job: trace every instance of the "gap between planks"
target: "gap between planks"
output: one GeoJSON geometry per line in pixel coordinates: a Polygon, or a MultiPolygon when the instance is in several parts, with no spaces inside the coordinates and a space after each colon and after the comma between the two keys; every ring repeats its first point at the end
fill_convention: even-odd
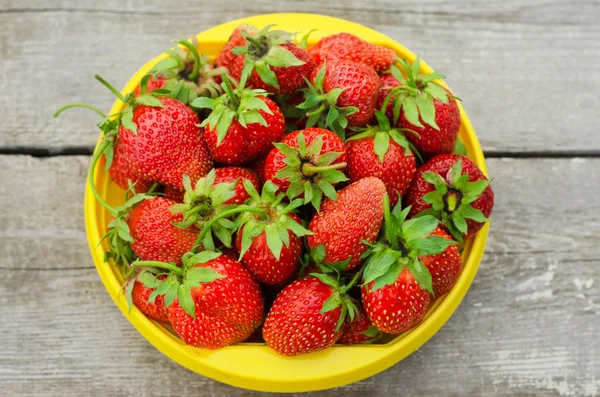
{"type": "MultiPolygon", "coordinates": [[[[556,151],[484,151],[485,158],[506,158],[529,159],[545,159],[586,158],[600,158],[600,150],[578,150],[556,151]]],[[[70,147],[54,148],[20,147],[12,148],[4,148],[0,147],[0,155],[22,155],[31,156],[37,158],[43,158],[63,156],[91,156],[93,153],[93,148],[85,146],[68,146],[70,147]]]]}

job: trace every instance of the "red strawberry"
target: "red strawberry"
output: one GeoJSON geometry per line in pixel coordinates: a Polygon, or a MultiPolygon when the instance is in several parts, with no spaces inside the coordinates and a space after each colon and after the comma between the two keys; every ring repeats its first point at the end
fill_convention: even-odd
{"type": "Polygon", "coordinates": [[[340,339],[340,342],[347,345],[358,344],[371,343],[381,335],[381,332],[374,327],[365,311],[361,305],[360,310],[354,321],[349,321],[349,318],[344,325],[343,333],[340,339]]]}
{"type": "MultiPolygon", "coordinates": [[[[380,88],[378,96],[377,104],[376,108],[381,111],[384,102],[391,89],[400,86],[400,82],[391,74],[388,74],[380,76],[380,88]]],[[[388,100],[388,104],[385,111],[387,116],[392,120],[393,114],[393,100],[395,97],[393,94],[392,97],[388,100]]]]}
{"type": "Polygon", "coordinates": [[[142,201],[133,209],[127,222],[133,240],[130,244],[132,249],[141,260],[151,260],[180,263],[182,255],[192,249],[198,236],[197,228],[180,229],[172,224],[182,220],[182,215],[171,213],[170,208],[177,203],[162,197],[157,197],[142,201]]]}
{"type": "Polygon", "coordinates": [[[380,331],[392,334],[404,333],[421,322],[427,312],[431,299],[430,293],[419,285],[414,276],[409,269],[405,267],[391,284],[375,290],[373,289],[374,281],[362,287],[362,297],[363,303],[369,316],[373,321],[373,325],[380,331]]]}
{"type": "Polygon", "coordinates": [[[325,275],[318,275],[320,278],[310,277],[294,281],[283,289],[277,297],[267,316],[263,329],[263,337],[268,345],[280,354],[287,356],[293,356],[326,349],[334,344],[342,334],[342,325],[348,311],[355,313],[357,309],[345,293],[344,289],[338,287],[336,281],[325,275]]]}
{"type": "Polygon", "coordinates": [[[385,183],[392,207],[402,197],[408,188],[416,172],[416,162],[415,157],[409,148],[409,143],[399,130],[390,128],[387,118],[383,113],[376,112],[380,126],[367,128],[364,132],[351,137],[347,143],[348,165],[347,172],[351,181],[356,181],[369,176],[377,177],[385,183]]]}
{"type": "Polygon", "coordinates": [[[428,215],[405,221],[410,208],[402,210],[398,204],[391,212],[387,195],[385,201],[385,221],[384,234],[378,242],[369,246],[363,273],[362,294],[363,305],[374,326],[381,331],[394,334],[404,332],[421,322],[426,313],[434,291],[432,283],[436,282],[437,286],[446,287],[444,280],[453,276],[456,261],[460,264],[460,259],[454,242],[435,232],[439,221],[428,215]],[[437,272],[434,282],[432,276],[423,262],[423,258],[427,261],[434,262],[431,268],[437,272]],[[442,274],[446,270],[450,270],[451,275],[442,274]],[[438,265],[436,261],[444,262],[438,265]]]}
{"type": "Polygon", "coordinates": [[[306,126],[311,127],[317,124],[321,127],[331,129],[344,139],[346,127],[364,126],[370,121],[374,114],[380,87],[380,80],[375,70],[370,66],[350,60],[343,60],[326,64],[319,69],[315,69],[311,77],[312,83],[306,93],[306,101],[297,107],[306,111],[308,118],[306,126]]]}
{"type": "Polygon", "coordinates": [[[266,156],[263,157],[260,157],[253,162],[249,165],[249,166],[253,172],[254,171],[258,178],[259,182],[259,186],[261,186],[266,182],[267,178],[265,178],[264,169],[265,164],[266,160],[266,156]]]}
{"type": "Polygon", "coordinates": [[[235,196],[223,203],[225,204],[243,204],[250,196],[244,187],[244,180],[249,180],[257,190],[259,187],[259,180],[256,174],[251,170],[246,168],[230,166],[231,167],[215,168],[215,178],[214,185],[217,185],[221,183],[236,182],[234,189],[235,191],[235,196]]]}
{"type": "MultiPolygon", "coordinates": [[[[258,236],[252,238],[249,247],[242,257],[242,262],[258,281],[266,285],[275,286],[282,285],[292,277],[298,269],[299,259],[302,249],[302,239],[289,230],[287,230],[289,242],[287,246],[283,245],[280,249],[278,260],[269,247],[267,235],[266,231],[261,232],[258,236]]],[[[241,252],[243,250],[242,243],[243,236],[248,227],[241,226],[236,242],[236,249],[241,252]]],[[[300,226],[302,221],[295,215],[288,216],[300,226]]],[[[279,233],[277,230],[272,233],[279,233]]]]}
{"type": "Polygon", "coordinates": [[[441,221],[455,239],[460,241],[464,238],[471,238],[483,225],[492,212],[494,200],[494,193],[489,185],[489,181],[474,162],[465,156],[453,154],[443,154],[432,158],[417,170],[417,174],[410,187],[405,197],[405,204],[411,206],[410,216],[416,216],[420,213],[431,214],[441,221]]]}
{"type": "Polygon", "coordinates": [[[258,32],[256,28],[250,25],[243,24],[236,27],[214,62],[218,66],[226,67],[231,70],[234,60],[240,56],[232,52],[234,48],[241,46],[245,46],[246,42],[246,38],[242,34],[242,32],[246,32],[248,34],[254,35],[258,32]]]}
{"type": "Polygon", "coordinates": [[[213,109],[209,116],[202,124],[205,128],[205,134],[210,152],[214,160],[229,165],[238,165],[245,164],[268,153],[272,146],[272,142],[278,141],[283,137],[285,130],[285,121],[281,112],[275,103],[264,95],[264,91],[241,89],[234,90],[229,86],[228,93],[216,99],[198,98],[191,105],[195,107],[213,109]]]}
{"type": "MultiPolygon", "coordinates": [[[[456,245],[450,245],[444,252],[431,255],[420,256],[419,259],[426,266],[432,277],[432,288],[436,298],[450,291],[459,279],[462,268],[462,263],[459,250],[456,245]]],[[[452,240],[451,236],[445,232],[442,228],[438,227],[430,234],[433,236],[439,236],[445,239],[452,240]]]]}
{"type": "Polygon", "coordinates": [[[405,60],[400,61],[409,79],[406,79],[396,67],[392,67],[393,76],[398,80],[398,85],[387,93],[394,97],[387,108],[388,116],[398,121],[394,123],[400,128],[410,129],[419,135],[408,134],[407,139],[412,142],[421,155],[427,158],[440,153],[452,153],[456,144],[459,129],[461,124],[459,108],[455,99],[450,92],[437,82],[445,77],[441,73],[435,72],[427,76],[419,73],[420,61],[418,57],[412,66],[405,60]],[[401,111],[395,114],[392,109],[397,109],[401,111]],[[393,102],[401,102],[400,106],[393,102]]]}
{"type": "MultiPolygon", "coordinates": [[[[108,157],[116,152],[117,159],[110,172],[120,186],[125,187],[127,179],[142,181],[146,183],[158,183],[183,191],[182,178],[186,174],[194,181],[205,175],[213,167],[201,129],[196,125],[200,122],[194,111],[175,99],[164,97],[158,98],[151,95],[143,95],[136,97],[131,93],[124,96],[97,74],[97,79],[120,99],[125,105],[122,111],[115,117],[106,117],[99,126],[103,132],[104,141],[92,158],[92,170],[103,153],[108,157]]],[[[97,195],[96,188],[92,190],[99,202],[113,213],[115,209],[106,204],[103,199],[97,195]]],[[[59,109],[55,115],[70,107],[83,106],[79,104],[72,104],[59,109]]],[[[102,112],[88,105],[84,105],[100,114],[102,112]]]]}
{"type": "Polygon", "coordinates": [[[168,318],[176,332],[186,344],[196,347],[215,349],[240,342],[248,338],[262,322],[264,306],[263,298],[258,284],[239,262],[225,255],[210,251],[203,251],[197,254],[187,253],[183,258],[183,268],[178,268],[168,264],[159,262],[137,262],[137,266],[149,266],[171,270],[170,274],[156,285],[156,295],[164,295],[168,318]]]}
{"type": "Polygon", "coordinates": [[[361,256],[368,248],[362,241],[374,242],[377,238],[382,223],[384,212],[383,200],[386,190],[384,183],[376,177],[368,177],[355,182],[338,192],[337,201],[325,200],[320,213],[314,216],[309,225],[309,230],[315,234],[307,236],[307,241],[309,248],[313,249],[322,244],[327,252],[323,263],[341,262],[350,259],[346,270],[353,270],[361,261],[361,256]]]}
{"type": "Polygon", "coordinates": [[[120,187],[125,190],[129,189],[129,183],[134,184],[135,191],[139,193],[145,192],[150,188],[152,184],[137,177],[136,172],[130,164],[124,153],[124,147],[122,143],[117,142],[114,148],[113,158],[112,163],[109,169],[109,174],[112,180],[120,187]]]}
{"type": "Polygon", "coordinates": [[[309,233],[304,227],[300,218],[291,211],[302,204],[302,200],[296,200],[289,204],[281,203],[285,197],[284,193],[275,194],[277,187],[271,181],[267,181],[260,196],[250,181],[243,181],[250,199],[246,204],[256,210],[253,212],[247,211],[240,214],[236,222],[239,226],[236,243],[242,262],[258,281],[271,286],[278,286],[283,284],[287,281],[297,272],[303,245],[302,237],[309,233]]]}
{"type": "Polygon", "coordinates": [[[305,204],[312,202],[314,207],[319,210],[323,193],[332,200],[336,200],[337,194],[333,186],[339,182],[348,180],[341,171],[346,167],[346,148],[343,140],[331,131],[319,128],[310,128],[293,132],[284,137],[280,143],[275,143],[265,162],[264,170],[265,178],[271,181],[292,198],[304,195],[305,204]]]}
{"type": "Polygon", "coordinates": [[[148,317],[156,321],[168,323],[167,310],[164,303],[164,296],[157,296],[154,301],[149,302],[149,297],[155,290],[155,288],[149,288],[139,279],[145,278],[154,284],[155,280],[164,280],[166,275],[157,276],[149,272],[144,272],[144,271],[137,275],[135,280],[133,280],[133,286],[131,292],[132,303],[143,313],[148,317]]]}
{"type": "Polygon", "coordinates": [[[172,188],[167,186],[164,190],[164,197],[177,203],[182,203],[184,199],[184,194],[185,192],[178,190],[172,188]]]}
{"type": "Polygon", "coordinates": [[[320,65],[325,62],[331,62],[341,60],[350,60],[366,64],[374,68],[378,73],[388,69],[396,61],[396,55],[393,50],[384,47],[380,45],[369,43],[350,33],[340,33],[322,38],[316,45],[309,50],[310,55],[314,58],[317,64],[320,65]]]}
{"type": "MultiPolygon", "coordinates": [[[[165,84],[169,79],[164,77],[156,76],[157,77],[151,76],[150,76],[147,82],[146,89],[145,93],[149,93],[154,90],[163,88],[165,84]]],[[[140,96],[141,94],[141,86],[137,86],[134,90],[133,92],[136,97],[140,96]]]]}
{"type": "Polygon", "coordinates": [[[249,75],[247,82],[250,87],[263,89],[275,93],[287,95],[292,93],[305,85],[304,79],[309,77],[316,65],[311,56],[302,48],[291,42],[293,35],[282,31],[269,31],[271,26],[268,26],[256,34],[247,35],[245,44],[233,52],[241,55],[234,59],[231,68],[231,75],[240,82],[244,73],[249,75]]]}
{"type": "Polygon", "coordinates": [[[119,130],[119,141],[123,146],[123,152],[130,163],[131,167],[137,170],[138,175],[145,180],[159,183],[183,191],[183,175],[188,175],[194,182],[206,174],[212,169],[212,164],[201,129],[197,127],[199,120],[196,114],[189,108],[176,100],[164,97],[157,100],[162,107],[141,105],[136,107],[133,112],[131,125],[122,124],[119,130]],[[130,130],[134,126],[136,131],[130,130]]]}

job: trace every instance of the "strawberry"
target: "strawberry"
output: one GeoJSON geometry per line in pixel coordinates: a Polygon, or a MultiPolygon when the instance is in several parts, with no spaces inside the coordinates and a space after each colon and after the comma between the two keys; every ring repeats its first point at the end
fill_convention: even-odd
{"type": "Polygon", "coordinates": [[[302,48],[291,42],[292,34],[280,30],[269,31],[273,25],[268,25],[255,35],[242,32],[246,39],[244,45],[233,49],[233,53],[240,55],[232,61],[231,73],[243,86],[246,78],[249,87],[262,89],[279,94],[290,94],[304,86],[305,80],[312,72],[316,65],[311,56],[302,48]]]}
{"type": "Polygon", "coordinates": [[[364,131],[348,139],[347,145],[348,165],[347,172],[351,181],[356,181],[369,176],[377,177],[384,182],[390,199],[391,205],[395,205],[407,190],[416,172],[416,160],[409,147],[409,143],[400,130],[391,127],[387,118],[382,112],[375,112],[379,123],[378,127],[369,127],[364,131]]]}
{"type": "Polygon", "coordinates": [[[182,215],[171,213],[170,208],[177,203],[162,197],[147,199],[135,206],[127,221],[132,240],[130,244],[133,251],[140,259],[180,263],[182,255],[192,249],[198,236],[197,228],[182,229],[178,228],[173,224],[182,221],[182,215]]]}
{"type": "Polygon", "coordinates": [[[217,66],[225,67],[230,70],[232,69],[233,61],[240,56],[233,53],[233,49],[241,46],[245,46],[246,40],[242,32],[245,34],[255,35],[259,32],[254,26],[243,24],[236,27],[229,38],[227,42],[221,50],[214,62],[217,66]]]}
{"type": "Polygon", "coordinates": [[[420,286],[412,272],[405,266],[395,277],[391,284],[377,289],[373,287],[374,281],[362,287],[362,299],[368,315],[372,319],[374,327],[380,331],[392,334],[399,334],[407,331],[420,323],[427,312],[431,299],[430,293],[420,286]]]}
{"type": "MultiPolygon", "coordinates": [[[[215,175],[214,186],[215,186],[221,183],[236,182],[234,189],[235,191],[235,196],[225,202],[224,204],[242,204],[250,197],[247,193],[243,186],[243,180],[248,179],[254,184],[256,188],[259,188],[259,180],[255,172],[249,169],[240,167],[230,166],[230,167],[215,168],[215,175]]],[[[178,203],[182,203],[184,199],[184,194],[185,192],[166,187],[164,191],[165,197],[177,202],[178,203]]]]}
{"type": "Polygon", "coordinates": [[[112,180],[120,187],[125,190],[129,189],[131,182],[134,186],[137,193],[142,193],[150,189],[152,183],[139,179],[136,174],[136,171],[129,162],[124,152],[125,149],[122,143],[118,142],[114,146],[114,150],[112,162],[109,169],[109,174],[112,180]]]}
{"type": "Polygon", "coordinates": [[[369,43],[350,33],[340,33],[333,35],[324,37],[309,50],[309,54],[313,57],[317,64],[320,65],[326,62],[330,63],[334,61],[343,60],[349,60],[366,64],[374,68],[378,73],[387,70],[396,61],[396,54],[392,50],[376,44],[369,43]]]}
{"type": "Polygon", "coordinates": [[[224,204],[243,204],[250,196],[244,187],[244,180],[248,180],[257,190],[259,187],[259,180],[255,172],[249,169],[240,167],[230,166],[231,167],[215,168],[215,178],[214,185],[217,185],[221,183],[235,182],[234,190],[235,194],[232,198],[224,202],[224,204]]]}
{"type": "Polygon", "coordinates": [[[428,76],[419,73],[420,61],[418,57],[412,66],[405,60],[399,61],[408,77],[406,80],[398,68],[392,67],[392,74],[398,81],[398,85],[387,92],[389,99],[387,109],[388,117],[393,117],[395,124],[400,128],[410,129],[416,133],[407,137],[421,154],[427,158],[440,153],[452,153],[457,141],[458,133],[461,124],[460,113],[455,97],[446,89],[437,82],[445,77],[440,72],[434,72],[428,76]]]}
{"type": "Polygon", "coordinates": [[[422,214],[429,214],[439,219],[452,236],[459,241],[474,236],[487,220],[492,211],[494,200],[494,193],[489,185],[489,181],[474,162],[465,156],[454,154],[442,154],[432,158],[417,170],[417,174],[410,187],[405,197],[405,204],[412,206],[409,216],[413,217],[422,214]]]}
{"type": "MultiPolygon", "coordinates": [[[[125,104],[123,110],[114,117],[109,117],[90,105],[72,104],[64,106],[55,113],[55,117],[66,109],[73,107],[87,107],[105,118],[98,126],[103,131],[103,141],[92,157],[89,175],[89,180],[92,192],[98,201],[114,215],[118,212],[103,199],[98,193],[93,180],[94,171],[100,156],[104,155],[111,174],[121,187],[126,187],[127,180],[142,181],[146,184],[157,183],[179,190],[183,190],[182,179],[183,175],[187,175],[195,181],[210,171],[212,164],[201,129],[197,126],[199,119],[191,109],[175,99],[163,97],[159,98],[147,94],[136,97],[131,93],[124,96],[97,74],[96,78],[125,104]],[[113,165],[115,154],[117,158],[113,165]]],[[[139,186],[141,191],[146,186],[139,186]]]]}
{"type": "Polygon", "coordinates": [[[346,166],[346,150],[344,141],[331,131],[319,128],[311,128],[293,132],[283,138],[281,142],[275,143],[265,162],[264,170],[265,178],[269,179],[291,198],[303,195],[305,204],[311,203],[319,211],[323,194],[331,199],[336,201],[337,195],[334,186],[339,182],[348,180],[342,171],[346,166]]]}
{"type": "MultiPolygon", "coordinates": [[[[391,74],[380,75],[380,89],[378,95],[377,105],[376,108],[384,112],[383,104],[387,96],[390,92],[390,90],[400,86],[400,82],[391,74]]],[[[386,107],[385,112],[388,117],[391,120],[393,116],[393,111],[394,101],[395,95],[392,94],[390,98],[386,107]]]]}
{"type": "Polygon", "coordinates": [[[177,203],[182,203],[184,199],[184,194],[185,192],[171,188],[172,187],[165,187],[163,192],[164,196],[164,197],[177,203]]]}
{"type": "Polygon", "coordinates": [[[308,229],[314,234],[307,236],[307,242],[310,249],[314,249],[319,245],[323,244],[326,250],[325,263],[341,262],[350,259],[346,270],[352,270],[360,264],[362,255],[368,248],[364,241],[371,243],[376,240],[381,227],[384,214],[384,204],[383,200],[387,189],[382,181],[374,177],[368,177],[355,182],[338,192],[337,202],[330,199],[325,200],[321,209],[321,213],[314,216],[310,222],[308,229]]]}
{"type": "Polygon", "coordinates": [[[291,211],[302,204],[301,198],[289,204],[282,203],[285,193],[275,194],[278,188],[271,181],[267,181],[260,196],[251,181],[245,180],[244,185],[250,198],[247,204],[262,212],[245,212],[240,214],[236,222],[240,226],[237,234],[236,245],[242,262],[258,281],[269,286],[278,286],[283,284],[287,281],[297,272],[303,243],[301,238],[310,233],[304,227],[299,217],[291,211]]]}
{"type": "Polygon", "coordinates": [[[262,156],[264,157],[260,157],[254,161],[249,165],[249,168],[257,175],[259,182],[259,186],[261,186],[268,180],[265,176],[264,172],[264,168],[266,160],[266,156],[262,156]]]}
{"type": "Polygon", "coordinates": [[[192,107],[213,109],[210,114],[201,124],[205,129],[205,135],[211,155],[218,162],[230,165],[241,165],[267,154],[272,147],[272,142],[280,140],[283,136],[285,131],[285,121],[281,112],[275,103],[265,96],[266,92],[262,90],[237,89],[233,90],[227,78],[224,83],[227,93],[215,99],[201,97],[192,102],[192,107]]]}
{"type": "Polygon", "coordinates": [[[156,63],[134,91],[135,96],[161,88],[164,94],[178,100],[187,105],[199,96],[214,97],[224,94],[220,83],[220,75],[228,72],[227,67],[215,68],[211,65],[209,56],[198,54],[198,44],[195,37],[191,40],[178,40],[174,42],[180,46],[175,49],[166,50],[167,57],[156,63]]]}
{"type": "Polygon", "coordinates": [[[197,116],[191,109],[174,99],[163,97],[151,102],[153,106],[141,105],[136,107],[131,113],[131,123],[125,123],[125,115],[123,122],[119,128],[119,141],[124,147],[123,151],[131,166],[136,169],[139,176],[145,180],[159,183],[179,190],[183,190],[182,180],[184,175],[188,175],[194,182],[204,175],[212,168],[212,164],[201,129],[197,127],[199,120],[197,116]]]}
{"type": "Polygon", "coordinates": [[[323,350],[331,346],[338,340],[342,333],[342,327],[347,315],[353,319],[357,311],[356,306],[346,294],[346,287],[339,287],[337,281],[327,275],[315,274],[314,276],[294,281],[283,289],[276,298],[266,318],[263,329],[263,337],[267,345],[280,354],[287,356],[293,356],[323,350]]]}
{"type": "MultiPolygon", "coordinates": [[[[436,255],[425,260],[446,261],[435,268],[440,271],[456,266],[451,262],[458,261],[460,267],[460,256],[456,255],[455,242],[435,232],[439,222],[429,215],[405,221],[410,208],[401,209],[398,203],[391,212],[389,206],[389,198],[385,195],[385,224],[383,237],[377,242],[370,245],[364,257],[366,258],[361,293],[364,307],[375,328],[383,332],[394,334],[405,332],[421,322],[426,313],[434,291],[432,277],[422,258],[427,256],[436,255]]],[[[444,273],[435,275],[440,282],[436,285],[443,285],[444,273]]]]}
{"type": "MultiPolygon", "coordinates": [[[[155,90],[163,88],[169,79],[164,77],[158,76],[155,77],[151,75],[145,82],[145,87],[144,94],[149,93],[155,90]]],[[[138,97],[138,96],[142,95],[142,84],[141,84],[135,88],[133,92],[134,96],[138,97]]]]}
{"type": "Polygon", "coordinates": [[[306,126],[310,128],[317,124],[321,127],[330,129],[336,132],[340,137],[345,138],[345,128],[350,127],[364,126],[370,121],[374,114],[380,87],[380,79],[376,72],[371,66],[349,60],[343,60],[324,64],[320,69],[315,69],[311,76],[311,82],[305,95],[306,99],[298,108],[303,109],[307,116],[306,126]]]}
{"type": "Polygon", "coordinates": [[[207,176],[198,180],[193,187],[190,180],[186,175],[183,181],[185,192],[182,203],[174,204],[170,210],[173,214],[181,214],[182,218],[179,222],[175,222],[174,226],[183,229],[191,228],[200,230],[200,234],[197,239],[197,243],[202,245],[204,249],[215,250],[217,246],[213,239],[213,235],[217,237],[223,246],[228,248],[232,247],[232,236],[236,229],[236,225],[230,220],[240,212],[247,210],[249,206],[231,205],[226,204],[236,197],[236,181],[216,183],[216,169],[210,172],[207,176]]]}
{"type": "MultiPolygon", "coordinates": [[[[450,291],[457,282],[462,270],[462,262],[460,257],[460,253],[456,245],[450,245],[443,253],[421,256],[419,259],[427,268],[432,278],[432,288],[434,296],[438,297],[450,291]]],[[[451,241],[452,237],[439,226],[431,234],[431,236],[438,236],[451,241]]]]}
{"type": "Polygon", "coordinates": [[[359,308],[359,312],[354,321],[348,321],[349,319],[345,322],[342,335],[340,339],[340,342],[347,345],[358,344],[365,344],[372,343],[381,336],[381,332],[374,327],[364,309],[361,305],[359,308]]]}
{"type": "Polygon", "coordinates": [[[167,308],[167,316],[175,331],[186,344],[196,347],[215,349],[240,342],[248,338],[262,322],[264,303],[259,286],[241,264],[228,256],[212,251],[203,251],[197,254],[187,253],[182,258],[183,267],[179,268],[168,263],[152,261],[139,261],[134,265],[168,270],[167,277],[163,280],[155,280],[149,287],[156,288],[147,301],[151,303],[158,297],[164,295],[164,303],[167,308]]]}
{"type": "Polygon", "coordinates": [[[152,303],[148,302],[150,296],[155,290],[155,288],[150,288],[145,285],[151,285],[157,280],[164,280],[167,275],[158,275],[146,270],[144,270],[139,273],[127,284],[126,291],[126,295],[130,309],[133,303],[143,314],[152,319],[161,322],[168,323],[167,310],[164,304],[164,296],[158,296],[152,303]],[[141,280],[146,278],[146,284],[144,284],[141,280]]]}

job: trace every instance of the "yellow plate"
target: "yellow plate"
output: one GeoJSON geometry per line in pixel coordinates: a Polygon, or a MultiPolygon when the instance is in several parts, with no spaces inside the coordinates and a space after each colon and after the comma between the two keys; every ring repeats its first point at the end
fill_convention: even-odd
{"type": "MultiPolygon", "coordinates": [[[[119,293],[123,280],[119,272],[103,260],[106,247],[98,244],[106,229],[110,216],[95,200],[88,185],[85,198],[85,217],[87,234],[91,253],[99,274],[107,290],[121,311],[143,336],[168,357],[191,370],[203,375],[234,386],[263,391],[290,392],[320,390],[348,384],[371,376],[390,367],[415,351],[440,329],[456,309],[467,291],[476,273],[482,257],[488,233],[488,224],[465,247],[463,258],[464,269],[455,287],[444,297],[438,299],[423,322],[412,330],[393,339],[389,343],[376,345],[336,346],[323,351],[291,358],[281,356],[262,344],[242,344],[213,351],[186,346],[168,328],[147,318],[135,307],[129,313],[125,300],[119,293]]],[[[392,48],[398,55],[413,62],[416,55],[385,35],[355,23],[326,16],[307,14],[272,14],[251,17],[217,26],[197,35],[200,51],[214,58],[237,24],[246,23],[261,27],[270,24],[275,24],[282,29],[303,34],[312,29],[319,29],[310,36],[309,45],[324,36],[340,32],[350,32],[365,40],[392,48]]],[[[467,147],[469,157],[486,173],[484,158],[474,130],[463,108],[459,103],[461,115],[460,137],[467,147]]],[[[111,204],[120,204],[123,197],[123,191],[110,181],[101,160],[94,173],[99,193],[111,204]]],[[[131,92],[139,83],[144,74],[157,62],[166,56],[162,55],[145,64],[130,80],[124,88],[123,93],[131,92]]],[[[120,111],[123,105],[117,99],[110,114],[120,111]]],[[[421,72],[431,73],[432,69],[421,61],[421,72]]]]}

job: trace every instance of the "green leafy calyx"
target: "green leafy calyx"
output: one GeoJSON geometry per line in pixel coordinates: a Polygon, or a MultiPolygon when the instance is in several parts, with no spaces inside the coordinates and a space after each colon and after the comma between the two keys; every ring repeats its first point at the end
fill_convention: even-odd
{"type": "Polygon", "coordinates": [[[279,30],[269,30],[275,25],[267,25],[261,31],[254,35],[244,30],[242,34],[246,39],[245,46],[233,48],[233,53],[239,55],[244,55],[244,67],[242,72],[241,85],[243,85],[254,69],[263,82],[277,89],[280,89],[280,83],[272,69],[274,67],[283,67],[300,66],[306,63],[300,60],[291,52],[282,45],[292,43],[294,39],[294,34],[279,30]]]}
{"type": "Polygon", "coordinates": [[[191,107],[211,109],[211,113],[201,124],[202,127],[206,127],[212,130],[216,129],[217,135],[217,146],[221,144],[227,133],[229,128],[235,119],[245,128],[250,124],[257,123],[266,127],[267,123],[261,112],[271,115],[274,114],[262,98],[267,95],[266,91],[258,89],[252,90],[239,87],[234,90],[227,76],[223,75],[223,82],[222,86],[226,93],[216,98],[200,97],[191,102],[191,107]]]}
{"type": "Polygon", "coordinates": [[[420,286],[433,294],[431,274],[420,260],[420,256],[438,254],[443,252],[450,246],[457,242],[430,234],[438,227],[439,223],[437,219],[429,215],[406,220],[411,207],[401,209],[400,202],[390,212],[388,195],[385,195],[385,212],[383,237],[377,242],[373,244],[365,242],[369,247],[363,256],[366,260],[363,275],[363,283],[367,285],[374,282],[370,287],[373,291],[392,284],[397,280],[400,273],[405,267],[411,272],[420,286]]]}
{"type": "Polygon", "coordinates": [[[337,102],[344,89],[338,88],[325,92],[323,87],[326,71],[326,63],[325,61],[315,77],[314,84],[306,80],[307,87],[305,90],[305,101],[296,107],[304,111],[307,118],[306,125],[306,129],[317,125],[322,128],[330,129],[343,139],[345,139],[346,134],[345,130],[348,126],[347,116],[352,115],[360,110],[355,106],[344,107],[338,106],[337,102]]]}
{"type": "Polygon", "coordinates": [[[164,301],[165,307],[169,307],[174,301],[177,298],[179,304],[186,313],[195,318],[195,303],[192,296],[192,289],[197,288],[202,284],[206,283],[210,283],[218,279],[226,277],[209,267],[201,266],[196,265],[206,264],[222,255],[220,252],[207,250],[197,253],[187,252],[182,259],[183,266],[180,268],[173,263],[167,263],[155,261],[138,261],[133,263],[134,267],[144,269],[137,275],[137,280],[143,283],[147,287],[155,290],[149,295],[148,303],[154,303],[158,296],[164,295],[164,301]]]}
{"type": "Polygon", "coordinates": [[[125,194],[125,203],[119,206],[113,207],[111,213],[113,218],[107,226],[107,232],[100,241],[99,245],[103,240],[107,240],[109,249],[105,254],[105,263],[112,259],[117,266],[120,266],[123,273],[127,272],[131,263],[137,258],[130,245],[134,240],[130,233],[130,229],[127,222],[130,213],[138,204],[147,199],[151,199],[155,197],[153,192],[157,185],[152,186],[148,192],[136,194],[135,187],[132,183],[125,194]]]}
{"type": "Polygon", "coordinates": [[[406,118],[412,125],[422,128],[424,127],[421,121],[439,131],[439,127],[436,122],[436,115],[434,101],[436,99],[447,105],[450,98],[456,98],[449,94],[439,82],[445,78],[443,74],[436,72],[426,75],[420,73],[420,59],[418,56],[412,65],[404,59],[399,59],[398,61],[406,76],[406,79],[400,69],[394,65],[391,68],[392,74],[400,84],[400,85],[389,90],[384,103],[383,109],[387,109],[388,102],[392,101],[393,105],[394,125],[399,118],[401,110],[406,118]]]}
{"type": "Polygon", "coordinates": [[[343,261],[329,263],[325,263],[326,249],[324,245],[320,244],[307,252],[301,257],[301,267],[299,273],[299,278],[304,277],[304,274],[310,265],[313,264],[319,269],[319,271],[325,274],[339,274],[347,269],[348,265],[351,261],[351,257],[343,261]]]}
{"type": "Polygon", "coordinates": [[[482,212],[471,205],[489,185],[490,181],[486,179],[470,182],[468,173],[463,173],[462,158],[458,158],[456,161],[444,176],[434,172],[424,172],[422,175],[425,180],[434,186],[435,190],[423,196],[423,201],[431,205],[431,208],[420,212],[417,216],[432,216],[438,219],[442,222],[457,241],[462,242],[464,236],[468,230],[468,226],[466,220],[470,219],[476,222],[485,222],[488,220],[482,212]]]}
{"type": "Polygon", "coordinates": [[[250,180],[243,180],[244,186],[250,197],[245,205],[264,210],[263,213],[242,212],[237,217],[236,224],[241,233],[241,243],[240,260],[251,246],[253,239],[264,232],[268,247],[278,261],[283,247],[290,247],[290,232],[299,238],[312,233],[290,216],[303,202],[300,198],[284,204],[285,193],[276,194],[278,187],[270,181],[266,182],[260,195],[250,180]]]}
{"type": "MultiPolygon", "coordinates": [[[[213,67],[208,56],[199,53],[197,40],[194,36],[191,40],[178,40],[174,42],[180,46],[176,49],[169,49],[164,52],[169,56],[161,60],[153,67],[145,78],[168,78],[163,87],[152,92],[174,98],[185,104],[189,104],[198,97],[206,97],[215,98],[225,92],[215,78],[224,73],[229,73],[225,67],[213,67]]],[[[142,94],[146,92],[147,81],[142,80],[141,89],[142,94]]]]}
{"type": "Polygon", "coordinates": [[[231,247],[232,236],[236,229],[235,223],[226,217],[220,218],[221,214],[234,207],[225,203],[235,195],[235,181],[214,185],[216,174],[214,169],[204,177],[199,179],[193,187],[190,179],[186,174],[183,179],[183,184],[185,188],[183,203],[176,204],[171,207],[171,212],[175,214],[179,213],[183,214],[183,220],[174,224],[176,227],[184,229],[193,225],[204,233],[200,242],[204,249],[216,250],[213,234],[227,247],[231,247]],[[208,226],[207,230],[203,230],[208,226]]]}
{"type": "Polygon", "coordinates": [[[379,124],[376,126],[369,126],[361,130],[356,134],[348,138],[347,141],[364,139],[373,137],[373,142],[374,152],[377,156],[380,163],[383,163],[385,156],[389,149],[390,143],[390,139],[404,149],[405,155],[409,156],[417,152],[416,148],[406,139],[405,132],[415,133],[409,130],[400,128],[392,128],[386,115],[380,111],[376,111],[375,114],[379,124]]]}
{"type": "Polygon", "coordinates": [[[339,280],[334,278],[329,275],[318,273],[311,273],[310,276],[316,278],[323,283],[331,287],[333,291],[331,295],[323,304],[321,310],[323,314],[334,310],[339,307],[341,308],[340,315],[336,324],[335,331],[338,331],[343,325],[346,320],[354,321],[359,315],[359,311],[354,301],[346,292],[356,283],[357,276],[346,285],[340,285],[339,280]]]}
{"type": "Polygon", "coordinates": [[[323,195],[333,200],[337,200],[337,193],[333,185],[349,179],[339,170],[346,167],[346,162],[336,162],[343,152],[322,152],[323,144],[323,135],[318,136],[307,147],[304,133],[300,132],[297,136],[298,148],[282,143],[272,143],[285,157],[283,161],[287,165],[276,173],[275,177],[289,181],[290,185],[286,192],[290,199],[294,199],[304,193],[304,204],[311,203],[319,212],[323,195]]]}

